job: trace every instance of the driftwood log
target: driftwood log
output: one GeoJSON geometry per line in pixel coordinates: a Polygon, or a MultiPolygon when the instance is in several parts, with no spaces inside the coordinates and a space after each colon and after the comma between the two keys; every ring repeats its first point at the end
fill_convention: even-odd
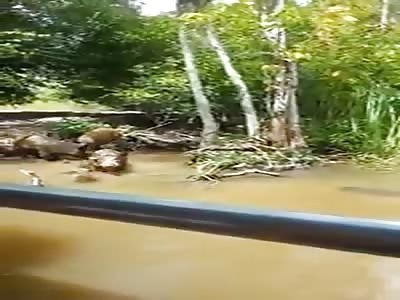
{"type": "Polygon", "coordinates": [[[134,130],[130,132],[125,133],[124,137],[127,141],[131,141],[135,144],[135,148],[144,148],[167,149],[172,150],[189,149],[193,149],[199,146],[199,138],[195,136],[188,134],[176,131],[170,131],[159,133],[149,129],[147,130],[134,130]]]}

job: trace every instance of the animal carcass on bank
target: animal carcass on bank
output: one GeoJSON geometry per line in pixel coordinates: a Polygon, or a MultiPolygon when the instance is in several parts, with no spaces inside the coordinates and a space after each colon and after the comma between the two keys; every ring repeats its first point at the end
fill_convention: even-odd
{"type": "Polygon", "coordinates": [[[16,149],[15,146],[15,139],[10,137],[2,137],[0,140],[0,155],[6,157],[14,156],[18,156],[19,154],[16,149]]]}
{"type": "Polygon", "coordinates": [[[91,166],[94,170],[111,173],[119,172],[125,170],[128,164],[128,157],[127,152],[121,152],[111,149],[103,149],[93,152],[89,158],[89,162],[91,166]]]}
{"type": "Polygon", "coordinates": [[[72,142],[62,141],[42,135],[36,134],[32,134],[16,139],[14,143],[16,150],[23,153],[28,152],[32,154],[36,152],[36,156],[48,160],[54,160],[58,159],[62,157],[70,157],[81,158],[85,155],[82,146],[82,145],[72,142]]]}

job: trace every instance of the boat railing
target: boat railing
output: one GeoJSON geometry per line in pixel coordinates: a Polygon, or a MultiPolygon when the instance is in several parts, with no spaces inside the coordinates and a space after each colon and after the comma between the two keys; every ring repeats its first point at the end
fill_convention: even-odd
{"type": "Polygon", "coordinates": [[[177,229],[266,241],[352,252],[394,257],[400,257],[400,222],[317,214],[271,210],[260,208],[221,205],[194,201],[181,201],[158,199],[126,194],[94,192],[78,190],[18,185],[9,185],[1,184],[0,189],[0,207],[44,212],[122,222],[177,229]]]}

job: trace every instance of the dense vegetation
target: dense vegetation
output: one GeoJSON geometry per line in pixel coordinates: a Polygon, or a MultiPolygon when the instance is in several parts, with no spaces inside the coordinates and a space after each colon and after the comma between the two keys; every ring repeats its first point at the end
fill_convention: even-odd
{"type": "MultiPolygon", "coordinates": [[[[186,73],[178,36],[180,25],[185,24],[189,30],[199,29],[191,33],[191,43],[205,94],[211,103],[212,111],[219,124],[232,126],[245,124],[239,103],[237,88],[228,77],[215,52],[201,33],[205,24],[212,24],[234,66],[246,84],[260,119],[267,120],[272,117],[267,100],[278,70],[276,50],[271,42],[264,38],[259,5],[246,1],[231,5],[207,5],[197,12],[180,17],[169,15],[150,17],[140,15],[140,8],[115,0],[46,0],[24,1],[10,0],[0,6],[0,104],[20,104],[42,98],[62,101],[71,99],[78,102],[96,102],[120,109],[138,109],[146,111],[155,118],[180,118],[186,122],[198,119],[192,91],[186,73]]],[[[287,44],[284,56],[297,63],[299,72],[298,99],[302,127],[308,146],[319,152],[340,151],[355,154],[364,153],[385,156],[396,154],[400,144],[400,27],[395,18],[400,9],[394,0],[389,9],[389,24],[381,25],[381,0],[316,0],[306,6],[298,6],[288,0],[284,10],[269,17],[280,21],[286,30],[287,44]]]]}

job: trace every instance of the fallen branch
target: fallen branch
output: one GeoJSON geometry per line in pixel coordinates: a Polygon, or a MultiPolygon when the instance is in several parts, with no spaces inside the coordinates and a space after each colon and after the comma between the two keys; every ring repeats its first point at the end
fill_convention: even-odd
{"type": "Polygon", "coordinates": [[[194,152],[200,153],[208,151],[244,151],[253,152],[265,150],[274,151],[278,150],[278,148],[270,146],[262,145],[245,145],[241,146],[237,145],[231,145],[226,146],[212,146],[200,148],[193,151],[194,152]]]}
{"type": "Polygon", "coordinates": [[[280,177],[281,175],[280,173],[267,171],[258,169],[247,169],[245,170],[244,170],[236,172],[232,172],[219,175],[219,177],[223,178],[226,177],[230,177],[241,176],[251,174],[259,174],[271,176],[276,177],[280,177]]]}
{"type": "Polygon", "coordinates": [[[196,150],[188,151],[189,160],[188,164],[194,166],[197,170],[197,178],[214,181],[226,177],[231,177],[252,174],[257,174],[278,177],[285,171],[295,170],[308,168],[316,163],[321,163],[321,159],[313,154],[306,151],[299,151],[283,147],[273,147],[269,146],[262,140],[251,141],[244,139],[245,140],[228,141],[224,144],[205,147],[196,150]]]}
{"type": "Polygon", "coordinates": [[[150,131],[156,129],[172,124],[172,122],[170,121],[166,121],[168,122],[161,123],[149,128],[145,129],[146,131],[150,131]]]}
{"type": "Polygon", "coordinates": [[[162,134],[157,134],[153,132],[148,130],[143,131],[136,130],[138,131],[133,131],[126,135],[127,138],[136,140],[139,143],[149,146],[153,146],[161,148],[182,148],[180,147],[193,148],[197,144],[196,137],[185,134],[181,134],[176,132],[169,132],[162,134]]]}
{"type": "Polygon", "coordinates": [[[218,180],[211,176],[206,174],[201,174],[203,175],[199,175],[199,178],[202,178],[208,181],[214,182],[218,182],[218,180]]]}

